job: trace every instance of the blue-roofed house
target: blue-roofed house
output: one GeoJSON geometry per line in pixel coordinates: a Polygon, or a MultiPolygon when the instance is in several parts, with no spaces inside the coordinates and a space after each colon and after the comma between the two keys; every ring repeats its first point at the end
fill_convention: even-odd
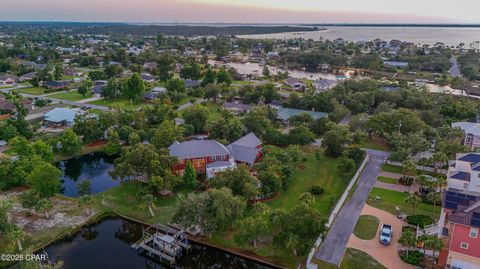
{"type": "Polygon", "coordinates": [[[289,108],[281,108],[277,110],[277,118],[285,123],[289,122],[288,121],[291,117],[305,113],[309,114],[314,120],[320,119],[328,116],[328,114],[323,112],[319,112],[303,110],[299,109],[289,108]]]}
{"type": "Polygon", "coordinates": [[[44,115],[44,124],[57,127],[61,126],[65,126],[69,127],[73,126],[75,118],[79,115],[82,114],[82,110],[78,108],[70,109],[71,108],[56,107],[44,115]]]}
{"type": "Polygon", "coordinates": [[[180,161],[171,168],[175,174],[182,175],[185,169],[187,162],[191,162],[197,173],[202,174],[206,174],[208,179],[212,177],[218,172],[236,167],[237,163],[252,165],[261,158],[261,148],[262,142],[252,133],[250,133],[231,144],[227,147],[215,140],[193,140],[181,142],[174,142],[168,147],[170,155],[175,157],[180,161]]]}
{"type": "Polygon", "coordinates": [[[438,227],[436,235],[443,237],[442,240],[447,243],[440,254],[439,263],[442,267],[449,268],[480,268],[480,238],[479,234],[480,228],[480,153],[462,153],[456,155],[456,160],[451,162],[449,166],[448,179],[448,189],[442,193],[442,209],[437,227],[438,227]]]}
{"type": "Polygon", "coordinates": [[[200,87],[201,83],[199,80],[197,80],[185,79],[184,81],[186,88],[195,88],[200,87]]]}
{"type": "Polygon", "coordinates": [[[234,159],[237,163],[243,163],[251,166],[259,160],[262,156],[261,149],[262,151],[262,143],[258,137],[252,132],[235,141],[226,147],[231,152],[234,159]]]}

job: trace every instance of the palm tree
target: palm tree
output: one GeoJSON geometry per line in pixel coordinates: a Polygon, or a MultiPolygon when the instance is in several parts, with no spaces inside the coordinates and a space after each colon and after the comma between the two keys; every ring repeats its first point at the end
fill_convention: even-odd
{"type": "Polygon", "coordinates": [[[7,230],[7,238],[8,238],[10,242],[14,242],[16,243],[18,247],[18,251],[22,251],[23,250],[21,242],[24,238],[25,237],[25,233],[21,229],[14,225],[10,225],[12,226],[7,230]]]}
{"type": "Polygon", "coordinates": [[[436,204],[437,200],[439,200],[441,198],[440,193],[436,190],[431,190],[427,195],[428,199],[433,202],[433,210],[432,219],[435,224],[435,218],[436,204]]]}
{"type": "Polygon", "coordinates": [[[414,233],[410,230],[408,230],[408,229],[404,231],[401,236],[398,240],[399,243],[406,247],[407,247],[406,252],[406,256],[408,259],[410,248],[415,246],[416,244],[416,237],[414,233]]]}
{"type": "Polygon", "coordinates": [[[406,180],[413,177],[417,174],[417,171],[415,162],[411,159],[408,159],[403,162],[402,172],[403,170],[403,175],[406,180]]]}
{"type": "Polygon", "coordinates": [[[416,205],[421,201],[421,198],[415,193],[410,193],[408,197],[405,200],[405,202],[411,204],[413,210],[412,215],[416,215],[415,214],[416,205]]]}
{"type": "Polygon", "coordinates": [[[444,153],[442,152],[438,152],[434,154],[433,155],[431,159],[434,166],[434,172],[437,173],[438,173],[438,169],[442,167],[448,160],[448,156],[444,153]]]}
{"type": "Polygon", "coordinates": [[[151,216],[153,217],[155,216],[152,208],[154,205],[154,200],[155,200],[154,196],[150,193],[140,192],[138,196],[139,196],[142,201],[144,202],[148,209],[151,216]]]}
{"type": "Polygon", "coordinates": [[[427,235],[425,242],[424,241],[425,247],[425,248],[430,249],[433,251],[432,258],[432,268],[434,269],[436,266],[436,262],[435,255],[436,251],[440,251],[441,250],[443,246],[443,242],[442,239],[435,235],[429,235],[428,237],[427,235]]]}

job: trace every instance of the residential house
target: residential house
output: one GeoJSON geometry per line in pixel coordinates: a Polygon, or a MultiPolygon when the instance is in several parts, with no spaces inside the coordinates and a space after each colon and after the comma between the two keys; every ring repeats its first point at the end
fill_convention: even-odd
{"type": "Polygon", "coordinates": [[[268,105],[269,107],[273,109],[277,109],[277,110],[281,108],[282,108],[283,102],[284,101],[277,99],[275,99],[271,101],[268,105]]]}
{"type": "Polygon", "coordinates": [[[303,81],[293,78],[287,78],[285,82],[285,84],[291,87],[293,91],[303,91],[306,89],[306,85],[303,81]]]}
{"type": "Polygon", "coordinates": [[[8,74],[0,74],[0,85],[15,85],[18,81],[18,77],[14,75],[8,74]]]}
{"type": "Polygon", "coordinates": [[[45,114],[43,120],[45,125],[51,126],[54,127],[69,127],[73,126],[75,118],[83,113],[82,109],[76,108],[73,109],[61,107],[56,107],[50,111],[45,114]]]}
{"type": "Polygon", "coordinates": [[[33,79],[33,77],[34,79],[37,73],[35,72],[30,72],[25,74],[24,74],[19,77],[18,81],[21,82],[29,81],[33,79]]]}
{"type": "Polygon", "coordinates": [[[235,102],[227,102],[223,105],[224,109],[232,113],[233,114],[238,115],[246,113],[250,111],[251,110],[251,106],[238,101],[233,101],[235,102]]]}
{"type": "MultiPolygon", "coordinates": [[[[16,110],[16,108],[15,104],[9,101],[2,95],[0,95],[0,119],[4,119],[9,117],[10,114],[16,110]]],[[[23,106],[30,110],[31,108],[32,110],[32,101],[29,99],[22,99],[20,102],[23,106]]]]}
{"type": "Polygon", "coordinates": [[[304,110],[291,108],[281,108],[277,110],[277,119],[278,119],[285,123],[288,123],[288,121],[291,117],[305,113],[309,114],[314,120],[320,119],[328,116],[328,114],[323,112],[317,112],[304,110]]]}
{"type": "Polygon", "coordinates": [[[237,164],[245,164],[251,166],[261,158],[262,142],[252,132],[245,136],[227,146],[227,147],[215,140],[194,140],[182,142],[175,142],[169,146],[170,155],[176,157],[180,161],[171,168],[175,174],[182,175],[185,169],[187,162],[191,162],[197,173],[206,174],[207,178],[212,178],[217,172],[235,168],[237,164]]]}
{"type": "Polygon", "coordinates": [[[217,171],[235,167],[235,163],[229,150],[223,145],[217,141],[213,140],[190,140],[192,141],[175,142],[168,148],[171,156],[175,157],[180,161],[172,167],[174,174],[183,175],[187,162],[191,162],[197,173],[203,174],[207,174],[207,165],[210,165],[210,169],[217,171]]]}
{"type": "Polygon", "coordinates": [[[443,193],[442,211],[440,217],[438,235],[444,240],[444,248],[440,251],[439,260],[439,266],[449,268],[469,269],[480,268],[480,238],[479,234],[480,224],[480,153],[463,153],[456,156],[456,160],[450,163],[448,174],[448,189],[443,193]]]}
{"type": "Polygon", "coordinates": [[[156,69],[158,65],[156,62],[147,62],[143,64],[143,69],[148,71],[152,71],[156,69]]]}
{"type": "Polygon", "coordinates": [[[417,87],[422,87],[426,86],[429,81],[430,80],[424,79],[415,79],[414,85],[417,87]]]}
{"type": "Polygon", "coordinates": [[[314,86],[316,93],[328,90],[334,87],[338,84],[338,82],[334,80],[323,79],[319,79],[312,82],[313,88],[314,86]]]}
{"type": "Polygon", "coordinates": [[[66,89],[70,86],[71,82],[72,81],[49,81],[44,84],[44,85],[47,89],[52,90],[66,89]]]}
{"type": "Polygon", "coordinates": [[[480,148],[480,123],[464,122],[455,122],[457,123],[452,123],[452,128],[461,128],[464,133],[463,144],[473,150],[480,148]]]}
{"type": "Polygon", "coordinates": [[[197,80],[185,79],[184,81],[186,88],[195,88],[200,87],[201,83],[201,82],[197,80]]]}
{"type": "Polygon", "coordinates": [[[156,81],[157,80],[156,77],[146,73],[143,73],[140,75],[143,81],[147,83],[152,83],[156,81]]]}
{"type": "Polygon", "coordinates": [[[262,143],[258,137],[252,132],[228,145],[227,148],[231,153],[235,161],[239,164],[245,164],[251,166],[260,160],[262,156],[262,143]]]}
{"type": "Polygon", "coordinates": [[[154,87],[151,91],[156,93],[163,94],[167,93],[167,89],[163,87],[154,87]]]}

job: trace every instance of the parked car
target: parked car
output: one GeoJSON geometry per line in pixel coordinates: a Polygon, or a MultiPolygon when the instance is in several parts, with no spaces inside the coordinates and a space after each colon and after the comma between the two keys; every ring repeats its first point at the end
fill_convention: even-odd
{"type": "Polygon", "coordinates": [[[379,240],[382,244],[386,246],[390,244],[393,236],[393,229],[391,225],[383,224],[380,230],[380,235],[379,240]]]}

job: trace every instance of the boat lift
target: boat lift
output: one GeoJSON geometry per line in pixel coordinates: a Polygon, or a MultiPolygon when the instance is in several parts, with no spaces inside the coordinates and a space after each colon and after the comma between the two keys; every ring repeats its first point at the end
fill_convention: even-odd
{"type": "Polygon", "coordinates": [[[184,230],[172,225],[155,224],[142,229],[142,238],[132,245],[133,248],[140,252],[148,254],[151,258],[159,258],[161,262],[166,262],[173,266],[176,262],[176,259],[181,257],[184,251],[188,253],[190,246],[186,232],[184,230]]]}

